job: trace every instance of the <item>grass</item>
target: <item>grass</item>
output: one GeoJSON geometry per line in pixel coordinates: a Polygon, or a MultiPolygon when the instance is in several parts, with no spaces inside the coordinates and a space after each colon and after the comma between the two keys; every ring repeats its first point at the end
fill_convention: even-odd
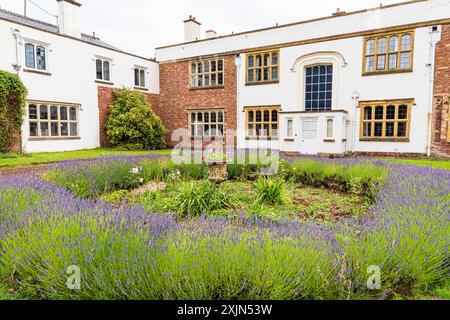
{"type": "Polygon", "coordinates": [[[448,160],[438,160],[418,159],[386,159],[389,161],[401,164],[409,164],[419,166],[431,166],[432,168],[439,169],[443,169],[450,170],[450,159],[448,160]]]}
{"type": "Polygon", "coordinates": [[[0,154],[0,169],[16,168],[25,167],[33,165],[49,164],[61,161],[83,159],[92,159],[104,156],[113,155],[141,155],[154,154],[169,155],[171,151],[167,149],[152,151],[127,151],[115,149],[101,148],[91,149],[75,151],[45,153],[17,154],[0,154]]]}

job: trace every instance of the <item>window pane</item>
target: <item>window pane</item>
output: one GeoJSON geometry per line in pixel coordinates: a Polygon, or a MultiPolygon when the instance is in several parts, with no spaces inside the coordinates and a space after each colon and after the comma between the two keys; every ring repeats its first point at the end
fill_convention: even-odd
{"type": "Polygon", "coordinates": [[[62,136],[68,136],[68,123],[64,122],[66,123],[61,123],[60,129],[61,135],[62,136]]]}
{"type": "Polygon", "coordinates": [[[199,112],[201,113],[197,113],[197,122],[201,123],[202,121],[203,123],[203,113],[199,112]]]}
{"type": "Polygon", "coordinates": [[[248,114],[248,122],[254,122],[254,111],[249,111],[248,114]]]}
{"type": "Polygon", "coordinates": [[[398,37],[394,36],[396,37],[391,37],[389,40],[389,52],[394,52],[398,51],[398,37]]]}
{"type": "Polygon", "coordinates": [[[74,137],[78,136],[77,123],[70,123],[70,136],[74,137]]]}
{"type": "Polygon", "coordinates": [[[134,72],[135,86],[139,86],[140,84],[139,69],[136,69],[135,67],[134,72]]]}
{"type": "Polygon", "coordinates": [[[100,80],[103,80],[103,74],[102,61],[99,59],[97,59],[96,62],[96,78],[100,80]]]}
{"type": "Polygon", "coordinates": [[[273,110],[272,113],[272,120],[270,121],[274,122],[277,122],[278,120],[278,112],[277,110],[273,110]]]}
{"type": "Polygon", "coordinates": [[[248,70],[248,82],[254,82],[254,71],[255,70],[252,69],[248,70]]]}
{"type": "Polygon", "coordinates": [[[400,137],[406,137],[407,123],[405,122],[399,122],[398,125],[398,131],[397,136],[400,137]]]}
{"type": "MultiPolygon", "coordinates": [[[[203,129],[203,125],[197,125],[197,135],[199,136],[203,136],[204,134],[203,129]]],[[[208,131],[206,128],[205,132],[207,133],[208,131]]]]}
{"type": "Polygon", "coordinates": [[[223,136],[224,132],[224,125],[222,124],[220,125],[218,125],[218,129],[216,130],[218,130],[217,135],[222,136],[223,136]]]}
{"type": "Polygon", "coordinates": [[[213,123],[217,122],[217,114],[216,112],[212,112],[211,115],[211,122],[213,123]]]}
{"type": "Polygon", "coordinates": [[[39,136],[38,135],[38,126],[37,122],[30,122],[30,136],[33,137],[39,136]]]}
{"type": "Polygon", "coordinates": [[[407,34],[408,35],[403,35],[401,39],[401,50],[403,51],[412,49],[411,48],[411,35],[407,34]]]}
{"type": "Polygon", "coordinates": [[[278,137],[278,124],[276,123],[272,123],[271,126],[271,137],[278,137]]]}
{"type": "Polygon", "coordinates": [[[370,55],[375,53],[375,41],[373,40],[367,40],[366,43],[366,55],[370,55]]]}
{"type": "Polygon", "coordinates": [[[254,136],[255,134],[254,129],[254,125],[252,124],[248,124],[248,135],[250,136],[254,136]]]}
{"type": "Polygon", "coordinates": [[[292,137],[293,135],[293,120],[288,120],[287,123],[287,137],[292,137]]]}
{"type": "Polygon", "coordinates": [[[60,108],[60,120],[66,120],[68,119],[67,114],[67,107],[64,107],[64,106],[60,108]]]}
{"type": "Polygon", "coordinates": [[[204,114],[204,122],[206,123],[210,122],[209,118],[209,114],[210,113],[206,112],[204,114]]]}
{"type": "Polygon", "coordinates": [[[256,69],[256,81],[262,81],[262,70],[260,69],[256,69]]]}
{"type": "Polygon", "coordinates": [[[272,56],[272,65],[278,65],[278,53],[273,53],[272,56]]]}
{"type": "Polygon", "coordinates": [[[394,54],[389,54],[389,69],[396,69],[397,67],[397,60],[398,54],[396,53],[394,54]]]}
{"type": "Polygon", "coordinates": [[[69,110],[69,119],[72,121],[76,121],[77,119],[77,111],[75,107],[71,107],[69,110]]]}
{"type": "Polygon", "coordinates": [[[263,65],[265,66],[269,66],[270,64],[271,59],[270,58],[270,54],[264,54],[264,58],[263,65]]]}
{"type": "Polygon", "coordinates": [[[305,111],[330,110],[332,105],[332,97],[333,65],[319,65],[321,66],[307,67],[306,70],[305,93],[305,111]]]}
{"type": "Polygon", "coordinates": [[[327,122],[327,138],[332,138],[333,136],[333,119],[328,119],[327,122]]]}
{"type": "Polygon", "coordinates": [[[377,56],[377,70],[384,70],[386,65],[386,55],[379,55],[381,56],[377,56]]]}
{"type": "Polygon", "coordinates": [[[261,55],[257,55],[256,58],[256,67],[261,67],[262,65],[262,57],[261,55]]]}
{"type": "Polygon", "coordinates": [[[270,111],[266,110],[264,112],[264,122],[269,122],[270,120],[270,111]]]}
{"type": "Polygon", "coordinates": [[[249,68],[253,68],[254,66],[254,56],[249,56],[248,59],[248,66],[249,68]]]}
{"type": "Polygon", "coordinates": [[[381,123],[375,123],[375,131],[374,136],[377,137],[382,137],[383,129],[383,124],[381,123]]]}
{"type": "Polygon", "coordinates": [[[203,73],[203,64],[202,63],[198,63],[197,66],[197,72],[199,73],[203,73]]]}
{"type": "Polygon", "coordinates": [[[54,106],[51,106],[50,109],[50,116],[51,120],[58,120],[58,107],[54,106]]]}
{"type": "Polygon", "coordinates": [[[191,125],[191,135],[194,136],[195,136],[195,125],[191,125]]]}
{"type": "Polygon", "coordinates": [[[365,137],[369,137],[371,136],[372,124],[373,123],[364,123],[363,128],[363,136],[365,137]]]}
{"type": "Polygon", "coordinates": [[[273,67],[272,70],[272,80],[278,80],[278,67],[273,67]]]}
{"type": "Polygon", "coordinates": [[[195,123],[196,121],[196,113],[191,113],[191,123],[195,123]]]}
{"type": "Polygon", "coordinates": [[[218,71],[223,71],[223,67],[224,63],[223,60],[219,60],[218,63],[218,71]]]}
{"type": "Polygon", "coordinates": [[[48,122],[40,122],[40,135],[43,136],[49,136],[49,126],[48,122]]]}
{"type": "Polygon", "coordinates": [[[218,73],[218,85],[223,85],[223,73],[218,73]]]}
{"type": "Polygon", "coordinates": [[[388,106],[386,110],[386,119],[389,120],[394,120],[395,118],[395,106],[388,106]]]}
{"type": "Polygon", "coordinates": [[[384,108],[381,106],[377,106],[375,109],[375,120],[383,120],[383,116],[384,108]]]}
{"type": "Polygon", "coordinates": [[[400,105],[402,106],[399,106],[398,117],[398,119],[403,120],[409,119],[408,118],[408,107],[404,105],[400,105]]]}
{"type": "Polygon", "coordinates": [[[260,111],[256,111],[256,122],[261,122],[262,120],[262,112],[260,111]]]}
{"type": "Polygon", "coordinates": [[[40,108],[40,119],[42,119],[47,120],[48,118],[48,107],[45,105],[41,105],[40,108]]]}
{"type": "Polygon", "coordinates": [[[211,73],[211,84],[212,86],[216,86],[217,84],[217,75],[213,73],[212,75],[211,73]]]}
{"type": "Polygon", "coordinates": [[[385,53],[387,48],[387,43],[386,38],[381,38],[379,39],[378,40],[377,53],[385,53]]]}
{"type": "Polygon", "coordinates": [[[35,105],[29,105],[29,119],[35,119],[39,118],[37,116],[37,106],[35,105]]]}
{"type": "Polygon", "coordinates": [[[145,70],[140,70],[140,85],[141,87],[145,87],[146,86],[145,75],[145,70]]]}
{"type": "Polygon", "coordinates": [[[56,122],[52,122],[51,125],[51,136],[58,136],[59,134],[59,124],[56,122]]]}
{"type": "Polygon", "coordinates": [[[104,61],[103,63],[103,67],[104,79],[106,81],[110,81],[110,63],[108,61],[104,61]]]}
{"type": "Polygon", "coordinates": [[[46,57],[45,48],[41,46],[37,46],[39,47],[36,47],[37,65],[37,69],[42,70],[46,70],[46,57]]]}
{"type": "Polygon", "coordinates": [[[25,49],[26,67],[29,68],[35,68],[35,58],[34,45],[29,43],[28,43],[26,44],[25,45],[25,49]]]}
{"type": "Polygon", "coordinates": [[[369,56],[371,57],[366,57],[366,71],[369,72],[374,71],[374,56],[369,56]]]}
{"type": "Polygon", "coordinates": [[[207,73],[204,77],[204,86],[210,86],[210,75],[208,74],[207,73]]]}
{"type": "Polygon", "coordinates": [[[388,137],[393,137],[394,135],[394,131],[395,123],[393,122],[387,122],[386,125],[386,129],[385,136],[388,137]]]}
{"type": "Polygon", "coordinates": [[[263,76],[264,81],[268,81],[269,79],[269,68],[264,68],[264,78],[263,76]]]}
{"type": "Polygon", "coordinates": [[[217,66],[217,62],[215,61],[211,61],[211,72],[216,72],[217,66]]]}
{"type": "Polygon", "coordinates": [[[194,74],[196,73],[196,65],[197,64],[193,63],[191,65],[191,73],[194,74]]]}
{"type": "Polygon", "coordinates": [[[400,55],[400,69],[406,69],[410,68],[410,52],[402,52],[400,55]]]}
{"type": "Polygon", "coordinates": [[[224,113],[223,112],[219,112],[218,118],[218,122],[219,122],[223,123],[224,121],[224,113]]]}
{"type": "Polygon", "coordinates": [[[204,71],[205,73],[209,73],[210,71],[210,65],[209,61],[204,61],[204,71]]]}

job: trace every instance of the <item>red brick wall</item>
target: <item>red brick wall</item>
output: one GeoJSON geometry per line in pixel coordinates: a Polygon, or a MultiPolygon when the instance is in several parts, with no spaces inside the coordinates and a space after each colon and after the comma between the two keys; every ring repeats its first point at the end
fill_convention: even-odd
{"type": "Polygon", "coordinates": [[[12,134],[12,137],[13,143],[10,150],[10,152],[12,152],[18,153],[22,150],[21,145],[21,130],[19,130],[12,134]]]}
{"type": "MultiPolygon", "coordinates": [[[[103,147],[109,147],[110,145],[105,131],[104,126],[107,120],[109,113],[109,107],[112,102],[112,95],[114,88],[98,86],[98,97],[99,119],[100,141],[100,145],[103,147]]],[[[153,110],[158,116],[159,110],[158,95],[154,94],[143,93],[147,98],[153,110]]]]}
{"type": "Polygon", "coordinates": [[[188,61],[168,63],[164,63],[160,65],[160,109],[158,114],[168,130],[167,143],[172,146],[178,143],[170,141],[172,133],[175,129],[182,128],[188,129],[188,111],[194,109],[224,109],[225,113],[225,130],[230,129],[236,130],[237,113],[237,70],[235,64],[235,56],[232,55],[224,57],[224,87],[212,89],[190,89],[189,80],[189,67],[190,63],[188,61]]]}
{"type": "Polygon", "coordinates": [[[450,24],[442,26],[441,40],[437,45],[436,49],[435,72],[435,84],[434,91],[435,95],[433,115],[432,119],[433,123],[433,134],[432,153],[436,156],[450,156],[450,139],[449,135],[450,117],[450,110],[449,106],[450,96],[450,24]]]}

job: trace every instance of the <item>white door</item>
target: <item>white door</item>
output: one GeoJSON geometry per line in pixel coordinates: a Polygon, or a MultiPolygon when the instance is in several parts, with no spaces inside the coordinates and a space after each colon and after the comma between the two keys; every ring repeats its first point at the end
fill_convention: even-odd
{"type": "Polygon", "coordinates": [[[300,146],[299,150],[301,154],[305,154],[314,155],[318,153],[318,142],[317,123],[317,119],[302,119],[300,129],[300,146]]]}

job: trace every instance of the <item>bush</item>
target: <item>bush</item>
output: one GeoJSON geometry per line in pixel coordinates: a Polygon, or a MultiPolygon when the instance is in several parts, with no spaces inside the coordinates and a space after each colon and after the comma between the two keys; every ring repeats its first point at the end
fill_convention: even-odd
{"type": "Polygon", "coordinates": [[[144,149],[151,150],[160,149],[165,146],[164,138],[166,131],[161,121],[153,112],[150,105],[145,96],[141,93],[126,89],[114,91],[113,96],[114,100],[109,108],[110,114],[105,126],[107,134],[112,145],[131,149],[144,149]]]}
{"type": "Polygon", "coordinates": [[[4,71],[0,70],[0,152],[10,152],[14,142],[14,134],[19,132],[22,124],[25,112],[25,104],[27,91],[23,83],[18,76],[4,71]]]}
{"type": "Polygon", "coordinates": [[[263,203],[272,204],[281,204],[285,203],[286,197],[285,187],[285,183],[284,179],[278,178],[269,178],[263,177],[258,180],[255,185],[257,192],[257,202],[263,204],[263,203]]]}
{"type": "Polygon", "coordinates": [[[196,183],[192,182],[184,184],[180,192],[175,200],[175,205],[177,209],[177,213],[181,215],[186,215],[197,216],[209,213],[216,210],[227,209],[233,202],[227,193],[223,192],[217,185],[207,180],[204,180],[196,183]]]}

